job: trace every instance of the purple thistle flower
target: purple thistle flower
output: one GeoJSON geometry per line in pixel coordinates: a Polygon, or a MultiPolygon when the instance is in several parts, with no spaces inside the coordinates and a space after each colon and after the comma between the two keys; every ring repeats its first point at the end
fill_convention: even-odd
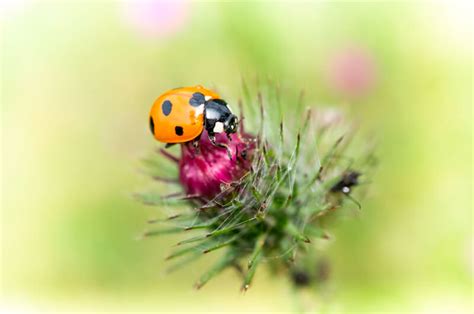
{"type": "Polygon", "coordinates": [[[255,145],[254,138],[248,134],[231,134],[232,140],[230,141],[225,134],[217,134],[216,139],[218,143],[222,143],[228,145],[232,155],[232,159],[230,159],[225,149],[215,147],[210,141],[205,131],[204,131],[199,142],[199,148],[196,148],[191,145],[181,145],[182,155],[179,164],[179,172],[180,182],[188,195],[197,195],[207,199],[211,199],[221,192],[223,186],[239,179],[250,169],[255,145]]]}

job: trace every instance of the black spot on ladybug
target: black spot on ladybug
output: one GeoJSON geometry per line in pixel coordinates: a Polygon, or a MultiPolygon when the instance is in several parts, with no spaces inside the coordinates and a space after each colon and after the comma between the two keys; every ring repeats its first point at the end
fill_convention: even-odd
{"type": "Polygon", "coordinates": [[[181,126],[177,126],[176,125],[175,130],[176,135],[181,136],[184,134],[183,129],[181,126]]]}
{"type": "Polygon", "coordinates": [[[155,128],[153,119],[150,115],[149,124],[149,126],[152,134],[154,135],[155,134],[154,130],[155,128]]]}
{"type": "Polygon", "coordinates": [[[196,107],[197,107],[205,103],[205,97],[202,93],[196,92],[196,94],[195,92],[191,98],[190,97],[189,103],[191,106],[196,107]]]}
{"type": "Polygon", "coordinates": [[[165,116],[168,116],[171,112],[172,108],[172,104],[169,100],[165,100],[162,104],[162,111],[165,116]]]}

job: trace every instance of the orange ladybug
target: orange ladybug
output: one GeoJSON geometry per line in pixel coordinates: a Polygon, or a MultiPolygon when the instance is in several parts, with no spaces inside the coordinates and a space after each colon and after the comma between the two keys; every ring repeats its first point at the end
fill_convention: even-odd
{"type": "Polygon", "coordinates": [[[199,85],[191,87],[183,87],[170,90],[158,97],[151,109],[149,119],[149,125],[152,133],[156,140],[165,143],[169,146],[173,144],[190,142],[197,143],[204,129],[206,130],[210,140],[213,145],[226,148],[227,145],[216,143],[215,138],[215,134],[225,132],[230,140],[230,134],[235,133],[237,129],[238,120],[237,116],[233,114],[225,101],[216,93],[199,85]]]}

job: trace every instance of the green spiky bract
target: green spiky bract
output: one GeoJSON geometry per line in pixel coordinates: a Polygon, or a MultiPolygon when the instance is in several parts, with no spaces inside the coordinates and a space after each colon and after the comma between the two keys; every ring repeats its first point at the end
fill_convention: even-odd
{"type": "MultiPolygon", "coordinates": [[[[204,204],[193,201],[194,196],[182,197],[163,197],[160,193],[152,192],[137,194],[137,198],[147,204],[161,208],[170,206],[187,207],[164,219],[153,221],[167,225],[152,224],[157,227],[146,232],[144,236],[150,236],[171,233],[182,233],[183,238],[166,260],[175,261],[170,270],[181,268],[207,254],[222,253],[217,262],[202,273],[195,286],[200,288],[225,269],[235,267],[242,275],[241,289],[247,290],[263,261],[274,271],[291,271],[308,250],[312,250],[315,241],[328,239],[329,235],[325,227],[327,217],[359,210],[353,201],[362,187],[357,187],[354,194],[346,195],[330,190],[350,168],[362,173],[366,181],[373,161],[371,144],[355,136],[355,125],[346,121],[341,111],[329,108],[308,107],[303,104],[303,94],[285,95],[279,87],[271,84],[252,92],[244,82],[243,87],[243,105],[245,132],[255,136],[256,143],[251,170],[237,181],[223,185],[219,194],[204,204]],[[190,235],[189,230],[195,230],[194,235],[190,235]]],[[[175,168],[164,164],[175,157],[160,157],[154,156],[146,161],[148,173],[176,193],[181,191],[179,185],[172,185],[178,181],[175,168]]]]}

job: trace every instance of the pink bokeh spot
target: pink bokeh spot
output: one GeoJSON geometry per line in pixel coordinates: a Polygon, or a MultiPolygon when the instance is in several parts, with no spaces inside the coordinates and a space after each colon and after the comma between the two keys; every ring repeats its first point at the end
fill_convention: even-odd
{"type": "Polygon", "coordinates": [[[189,10],[190,2],[183,0],[177,0],[173,1],[169,0],[150,0],[146,1],[136,1],[124,2],[122,6],[124,22],[128,25],[141,36],[153,38],[156,37],[164,37],[175,33],[182,29],[186,22],[189,14],[189,10]]]}
{"type": "Polygon", "coordinates": [[[337,52],[330,58],[327,68],[327,77],[330,87],[342,95],[350,97],[356,97],[365,95],[373,89],[376,78],[376,67],[374,59],[369,52],[363,49],[355,47],[351,47],[337,52]]]}

